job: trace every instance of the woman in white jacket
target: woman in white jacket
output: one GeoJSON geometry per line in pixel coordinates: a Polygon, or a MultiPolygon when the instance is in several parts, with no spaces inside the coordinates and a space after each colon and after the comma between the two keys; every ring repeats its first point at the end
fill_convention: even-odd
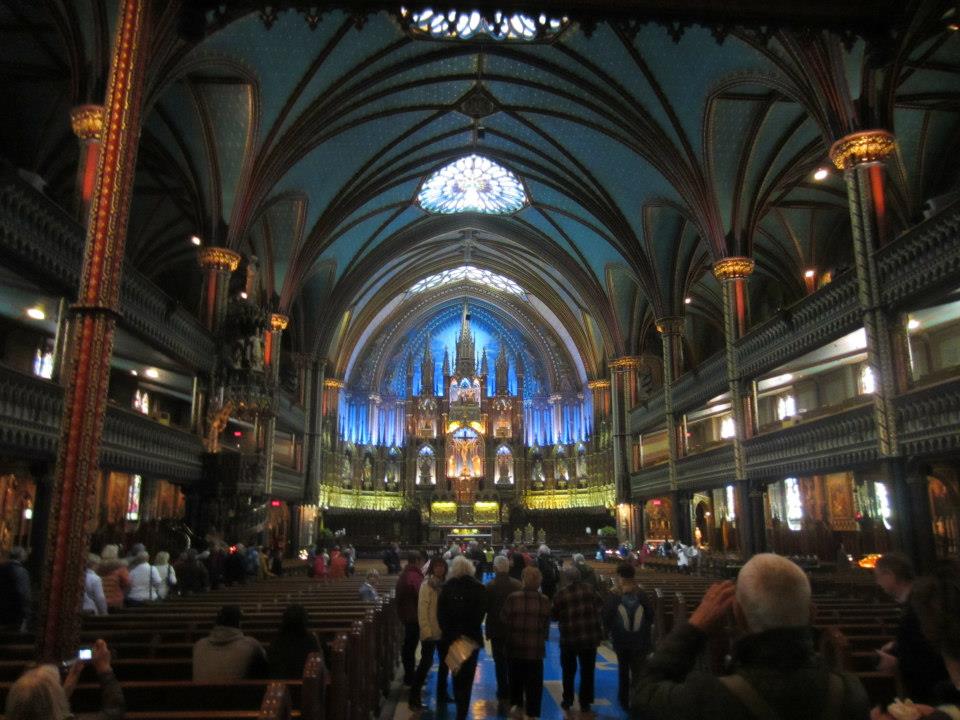
{"type": "Polygon", "coordinates": [[[158,598],[162,600],[166,598],[172,589],[177,583],[177,577],[174,568],[169,562],[169,553],[165,551],[157,552],[154,566],[158,573],[160,580],[160,584],[157,592],[158,598]]]}
{"type": "Polygon", "coordinates": [[[422,708],[421,692],[428,673],[433,663],[434,654],[439,653],[439,664],[437,680],[437,708],[452,700],[447,688],[448,670],[440,649],[441,632],[437,612],[439,594],[447,573],[447,563],[442,557],[434,557],[430,562],[427,576],[420,586],[418,597],[418,621],[420,629],[421,653],[420,661],[416,669],[409,693],[409,707],[414,710],[422,708]]]}
{"type": "Polygon", "coordinates": [[[131,585],[126,598],[126,605],[133,607],[143,605],[148,602],[157,599],[157,595],[160,584],[160,577],[156,568],[149,563],[149,554],[145,551],[140,551],[129,569],[130,581],[131,585]]]}

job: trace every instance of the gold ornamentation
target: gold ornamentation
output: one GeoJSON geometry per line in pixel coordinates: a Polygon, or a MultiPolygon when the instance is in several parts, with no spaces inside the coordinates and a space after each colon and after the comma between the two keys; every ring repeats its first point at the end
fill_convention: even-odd
{"type": "Polygon", "coordinates": [[[227,268],[232,272],[238,268],[241,258],[240,254],[230,249],[219,247],[205,247],[200,249],[198,253],[200,266],[205,269],[210,268],[227,268]]]}
{"type": "Polygon", "coordinates": [[[588,381],[587,386],[590,390],[601,390],[610,388],[610,381],[606,379],[598,379],[594,380],[588,381]]]}
{"type": "Polygon", "coordinates": [[[523,504],[527,509],[536,510],[554,510],[582,508],[608,507],[614,503],[615,495],[615,484],[605,484],[584,488],[526,491],[523,495],[523,504]]]}
{"type": "Polygon", "coordinates": [[[324,379],[324,387],[338,390],[343,388],[345,385],[344,381],[332,378],[324,379]]]}
{"type": "Polygon", "coordinates": [[[662,335],[674,334],[679,335],[683,334],[685,318],[681,316],[669,316],[656,319],[656,325],[657,331],[662,335]]]}
{"type": "Polygon", "coordinates": [[[894,152],[896,148],[896,140],[893,134],[885,130],[876,129],[858,132],[845,136],[834,143],[829,150],[829,156],[839,170],[846,170],[860,164],[881,161],[894,152]]]}
{"type": "Polygon", "coordinates": [[[289,317],[279,313],[272,313],[270,316],[270,325],[272,330],[277,331],[283,331],[288,327],[289,321],[289,317]]]}
{"type": "Polygon", "coordinates": [[[81,140],[99,140],[103,131],[105,111],[103,105],[87,104],[74,107],[70,111],[71,126],[74,133],[81,140]]]}
{"type": "Polygon", "coordinates": [[[610,369],[621,369],[638,368],[643,365],[643,359],[639,356],[623,356],[613,360],[609,364],[610,369]]]}
{"type": "Polygon", "coordinates": [[[715,262],[713,268],[713,272],[716,278],[721,281],[726,280],[749,278],[755,268],[755,262],[752,258],[744,257],[727,257],[715,262]]]}

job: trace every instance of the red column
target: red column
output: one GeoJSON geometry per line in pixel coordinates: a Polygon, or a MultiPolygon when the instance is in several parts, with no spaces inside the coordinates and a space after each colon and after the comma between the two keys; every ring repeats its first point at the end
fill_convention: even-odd
{"type": "Polygon", "coordinates": [[[235,271],[239,265],[242,256],[232,250],[220,247],[205,247],[198,251],[198,261],[204,272],[200,316],[204,325],[211,333],[218,334],[222,325],[226,312],[231,272],[235,271]]]}
{"type": "Polygon", "coordinates": [[[86,228],[89,218],[89,212],[95,189],[100,152],[102,144],[102,134],[104,122],[104,106],[89,104],[74,107],[70,112],[71,126],[74,133],[79,138],[79,155],[75,188],[75,201],[78,218],[86,228]]]}
{"type": "Polygon", "coordinates": [[[114,332],[118,306],[124,247],[135,168],[141,116],[141,100],[146,66],[145,49],[151,0],[122,0],[107,89],[105,123],[95,191],[93,196],[78,300],[74,307],[69,370],[65,377],[65,395],[55,478],[50,507],[48,549],[43,578],[40,620],[38,627],[38,654],[44,662],[58,661],[73,655],[78,640],[88,538],[86,524],[95,494],[91,492],[98,473],[98,460],[105,412],[114,332]]]}

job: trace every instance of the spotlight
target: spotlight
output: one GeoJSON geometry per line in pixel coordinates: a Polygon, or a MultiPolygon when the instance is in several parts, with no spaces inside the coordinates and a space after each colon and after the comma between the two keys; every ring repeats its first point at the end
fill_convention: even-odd
{"type": "Polygon", "coordinates": [[[149,368],[144,371],[145,376],[152,379],[159,379],[159,371],[155,368],[149,368]]]}
{"type": "Polygon", "coordinates": [[[200,246],[202,243],[201,238],[196,235],[192,235],[189,239],[191,243],[195,246],[200,246]]]}
{"type": "Polygon", "coordinates": [[[240,293],[240,298],[245,300],[246,299],[248,298],[248,294],[244,291],[240,293]]]}
{"type": "Polygon", "coordinates": [[[38,307],[31,307],[26,310],[26,313],[29,318],[36,320],[44,320],[46,316],[44,310],[38,307]]]}
{"type": "Polygon", "coordinates": [[[908,330],[915,330],[919,328],[921,324],[920,321],[914,318],[909,318],[907,325],[908,330]]]}
{"type": "Polygon", "coordinates": [[[132,370],[130,371],[131,375],[135,377],[139,375],[138,371],[136,370],[132,370]]]}
{"type": "Polygon", "coordinates": [[[684,299],[684,303],[689,305],[690,304],[692,303],[692,297],[687,297],[684,299]]]}
{"type": "Polygon", "coordinates": [[[804,277],[808,279],[812,279],[815,275],[815,270],[811,269],[807,269],[804,274],[804,277]]]}
{"type": "Polygon", "coordinates": [[[827,168],[821,167],[815,171],[813,176],[816,181],[821,181],[827,178],[830,172],[827,168]]]}

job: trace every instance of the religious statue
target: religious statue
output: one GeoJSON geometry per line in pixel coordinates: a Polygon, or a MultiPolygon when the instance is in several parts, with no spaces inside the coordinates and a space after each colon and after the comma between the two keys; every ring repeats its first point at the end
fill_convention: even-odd
{"type": "Polygon", "coordinates": [[[419,468],[420,484],[432,484],[432,458],[428,455],[421,455],[419,459],[419,468]]]}
{"type": "Polygon", "coordinates": [[[543,468],[541,459],[537,458],[534,463],[532,477],[534,481],[542,484],[544,481],[543,468]]]}
{"type": "Polygon", "coordinates": [[[542,528],[537,531],[537,539],[538,543],[542,545],[546,543],[546,532],[544,528],[542,528]]]}
{"type": "Polygon", "coordinates": [[[514,531],[514,545],[518,545],[522,544],[523,540],[523,533],[521,528],[517,527],[514,531]]]}
{"type": "Polygon", "coordinates": [[[345,480],[349,480],[352,475],[352,471],[351,458],[349,454],[345,454],[342,458],[341,463],[341,477],[345,480]]]}
{"type": "Polygon", "coordinates": [[[363,469],[363,484],[366,489],[372,486],[372,462],[370,456],[366,456],[364,460],[363,469]]]}
{"type": "Polygon", "coordinates": [[[587,477],[587,465],[585,453],[582,452],[577,455],[576,464],[576,473],[578,478],[582,479],[587,477]]]}
{"type": "Polygon", "coordinates": [[[498,456],[498,482],[503,483],[509,482],[510,478],[510,456],[507,454],[502,454],[498,456]]]}

